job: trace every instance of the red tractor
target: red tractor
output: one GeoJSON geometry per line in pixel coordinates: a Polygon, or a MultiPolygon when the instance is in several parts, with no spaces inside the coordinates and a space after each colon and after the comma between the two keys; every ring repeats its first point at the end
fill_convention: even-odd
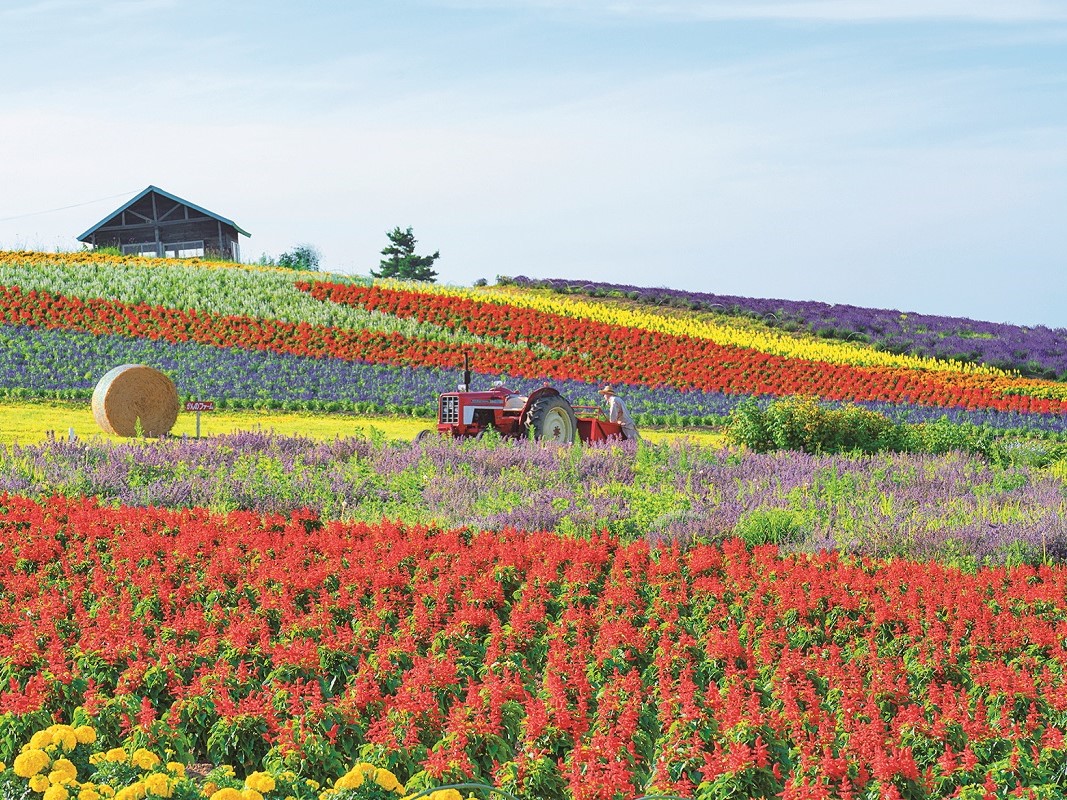
{"type": "MultiPolygon", "coordinates": [[[[458,437],[475,437],[489,430],[495,430],[504,437],[523,438],[530,434],[537,440],[571,443],[576,439],[585,442],[621,438],[621,425],[608,421],[599,406],[573,406],[555,389],[547,386],[536,390],[529,395],[521,395],[498,382],[488,391],[469,391],[471,376],[466,356],[464,362],[464,382],[456,392],[447,392],[439,395],[437,434],[458,437]]],[[[435,433],[428,430],[420,433],[418,438],[435,433]]]]}

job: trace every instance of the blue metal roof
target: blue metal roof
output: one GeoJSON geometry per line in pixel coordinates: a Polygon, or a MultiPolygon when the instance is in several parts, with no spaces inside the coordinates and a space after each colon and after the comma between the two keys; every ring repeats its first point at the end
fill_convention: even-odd
{"type": "Polygon", "coordinates": [[[154,192],[170,200],[189,207],[236,229],[238,233],[248,237],[252,236],[231,220],[214,213],[202,207],[174,195],[151,184],[126,203],[105,217],[78,237],[77,241],[86,241],[93,233],[107,222],[125,210],[150,193],[154,192]]]}

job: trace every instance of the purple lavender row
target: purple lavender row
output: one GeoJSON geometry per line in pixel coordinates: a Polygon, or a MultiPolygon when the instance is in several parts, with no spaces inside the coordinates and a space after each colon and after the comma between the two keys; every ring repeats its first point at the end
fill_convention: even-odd
{"type": "Polygon", "coordinates": [[[753,298],[570,279],[533,279],[522,276],[508,278],[501,276],[498,281],[522,286],[548,288],[561,293],[576,293],[594,296],[622,296],[642,303],[681,306],[761,319],[769,325],[789,330],[802,330],[821,337],[868,342],[877,349],[926,357],[983,364],[1019,372],[1027,376],[1067,380],[1067,328],[1030,327],[960,318],[810,301],[753,298]]]}
{"type": "MultiPolygon", "coordinates": [[[[72,397],[89,397],[100,377],[116,365],[139,362],[169,374],[182,396],[240,404],[259,403],[290,407],[333,405],[336,410],[365,410],[366,406],[407,413],[419,410],[428,415],[436,413],[436,398],[441,392],[454,390],[462,380],[461,370],[387,366],[335,359],[321,359],[263,351],[213,347],[196,343],[181,343],[19,326],[0,326],[0,388],[10,396],[47,394],[72,397]]],[[[684,414],[687,418],[721,418],[739,401],[739,397],[715,393],[685,393],[672,389],[655,389],[635,386],[626,388],[626,397],[635,412],[656,417],[684,414]]],[[[548,376],[520,378],[475,371],[472,388],[488,388],[503,377],[510,388],[527,394],[549,381],[575,404],[600,404],[599,384],[568,380],[555,380],[548,376]]]]}
{"type": "Polygon", "coordinates": [[[325,442],[260,433],[243,433],[202,440],[149,440],[117,445],[97,440],[0,447],[0,491],[38,497],[91,494],[108,503],[283,513],[307,507],[325,518],[378,521],[384,516],[410,523],[481,529],[568,530],[580,535],[606,529],[619,536],[682,544],[740,536],[754,542],[765,538],[799,550],[832,549],[865,554],[999,563],[1013,559],[1067,558],[1067,519],[1063,515],[1063,483],[1048,470],[1000,467],[959,453],[946,456],[884,454],[859,458],[796,453],[753,454],[703,448],[681,442],[670,446],[642,444],[641,458],[635,458],[633,443],[578,448],[562,460],[557,448],[529,441],[465,442],[437,438],[410,445],[358,437],[325,442]],[[1002,508],[1026,508],[1026,515],[1003,515],[1002,508]]]}
{"type": "MultiPolygon", "coordinates": [[[[225,406],[262,405],[286,409],[405,413],[432,416],[436,411],[435,398],[440,392],[454,389],[461,379],[459,369],[405,368],[256,351],[212,347],[195,343],[178,343],[17,326],[0,326],[0,392],[8,396],[53,396],[88,399],[100,377],[115,366],[127,363],[142,363],[168,373],[183,397],[215,400],[225,406]]],[[[620,389],[639,425],[710,425],[719,423],[744,396],[628,385],[620,389]]],[[[899,422],[922,423],[942,418],[1024,434],[1067,434],[1067,419],[1064,415],[949,409],[904,404],[866,403],[862,404],[899,422]]],[[[569,380],[559,381],[546,376],[538,379],[505,378],[510,388],[528,394],[548,380],[575,404],[598,404],[597,384],[569,380]]],[[[487,388],[499,375],[475,372],[473,386],[487,388]]]]}

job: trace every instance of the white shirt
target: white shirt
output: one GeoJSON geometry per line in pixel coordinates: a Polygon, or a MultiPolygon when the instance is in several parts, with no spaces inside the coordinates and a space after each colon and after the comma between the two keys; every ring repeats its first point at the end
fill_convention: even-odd
{"type": "Polygon", "coordinates": [[[608,421],[620,424],[627,438],[637,438],[637,429],[625,406],[624,402],[618,397],[614,395],[607,395],[608,405],[608,421]]]}

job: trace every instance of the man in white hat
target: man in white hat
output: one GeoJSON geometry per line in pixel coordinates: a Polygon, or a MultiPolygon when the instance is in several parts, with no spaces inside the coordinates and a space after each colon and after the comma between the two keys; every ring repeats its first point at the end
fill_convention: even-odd
{"type": "Polygon", "coordinates": [[[615,393],[611,385],[606,385],[598,392],[607,399],[608,407],[608,421],[621,424],[623,438],[628,439],[639,439],[638,431],[623,402],[615,393]]]}

